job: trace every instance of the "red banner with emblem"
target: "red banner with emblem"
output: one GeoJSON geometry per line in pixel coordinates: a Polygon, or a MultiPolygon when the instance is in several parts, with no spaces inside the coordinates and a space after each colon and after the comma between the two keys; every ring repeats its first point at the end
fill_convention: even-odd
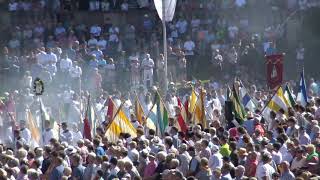
{"type": "Polygon", "coordinates": [[[266,56],[267,74],[267,79],[268,85],[270,89],[275,89],[281,85],[283,80],[283,65],[284,55],[282,54],[276,54],[272,55],[266,56]]]}

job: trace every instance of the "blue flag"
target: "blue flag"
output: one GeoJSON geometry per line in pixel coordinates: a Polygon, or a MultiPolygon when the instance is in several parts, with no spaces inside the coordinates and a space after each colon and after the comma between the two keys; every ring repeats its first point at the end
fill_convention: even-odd
{"type": "Polygon", "coordinates": [[[304,75],[304,71],[302,71],[301,74],[299,86],[299,90],[297,98],[297,102],[300,102],[301,105],[305,107],[307,104],[308,100],[307,96],[306,85],[304,75]]]}

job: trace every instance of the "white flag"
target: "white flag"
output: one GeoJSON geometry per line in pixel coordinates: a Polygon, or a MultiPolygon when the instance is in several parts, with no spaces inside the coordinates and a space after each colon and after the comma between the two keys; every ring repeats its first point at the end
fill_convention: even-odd
{"type": "Polygon", "coordinates": [[[154,0],[154,3],[159,16],[162,21],[163,21],[163,6],[162,8],[163,2],[161,1],[164,1],[165,13],[165,20],[166,22],[171,21],[172,21],[172,20],[174,16],[177,0],[154,0]]]}

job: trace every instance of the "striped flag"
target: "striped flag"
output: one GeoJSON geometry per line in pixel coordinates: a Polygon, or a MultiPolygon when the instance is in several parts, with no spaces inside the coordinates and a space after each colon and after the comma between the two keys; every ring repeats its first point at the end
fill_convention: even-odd
{"type": "Polygon", "coordinates": [[[239,94],[241,101],[244,107],[248,109],[253,113],[256,108],[256,106],[248,92],[244,85],[243,85],[241,81],[240,80],[239,94]]]}
{"type": "Polygon", "coordinates": [[[189,100],[187,97],[186,99],[183,106],[184,106],[184,110],[186,113],[186,117],[185,122],[190,122],[191,117],[191,113],[188,111],[189,105],[189,100]]]}
{"type": "Polygon", "coordinates": [[[185,134],[187,130],[186,119],[187,121],[187,114],[183,105],[180,99],[181,98],[177,98],[178,102],[178,106],[180,110],[180,112],[177,116],[177,119],[179,126],[180,131],[184,132],[185,134]]]}
{"type": "Polygon", "coordinates": [[[108,139],[111,142],[116,143],[119,138],[121,132],[122,133],[126,133],[130,134],[132,138],[135,138],[137,135],[136,130],[125,114],[122,109],[119,108],[117,113],[116,113],[115,117],[107,128],[105,135],[108,139]]]}
{"type": "Polygon", "coordinates": [[[246,117],[246,113],[244,109],[244,107],[239,97],[238,92],[237,90],[236,92],[236,88],[234,84],[232,90],[231,94],[230,99],[232,102],[233,108],[233,112],[236,119],[240,121],[240,125],[243,122],[246,117]]]}
{"type": "Polygon", "coordinates": [[[262,115],[268,122],[270,118],[270,112],[273,111],[277,113],[281,109],[282,109],[287,113],[288,111],[289,103],[285,97],[284,94],[282,87],[279,87],[278,89],[271,99],[266,105],[262,111],[262,115]]]}
{"type": "Polygon", "coordinates": [[[145,116],[143,109],[139,100],[138,96],[136,94],[135,101],[135,107],[134,105],[135,111],[135,115],[140,124],[143,124],[143,116],[145,116]]]}
{"type": "Polygon", "coordinates": [[[298,102],[303,106],[305,107],[307,105],[308,99],[306,89],[306,84],[304,76],[304,71],[302,71],[300,76],[299,91],[297,97],[297,102],[298,102]]]}
{"type": "Polygon", "coordinates": [[[87,139],[92,140],[92,138],[96,133],[96,120],[94,110],[90,100],[90,96],[89,94],[87,105],[84,121],[83,136],[83,137],[87,139]]]}
{"type": "Polygon", "coordinates": [[[197,102],[195,106],[195,109],[193,113],[193,122],[195,122],[195,124],[196,124],[200,123],[205,129],[206,125],[206,121],[205,110],[204,104],[205,94],[203,89],[201,89],[200,92],[198,99],[197,97],[197,102]]]}
{"type": "Polygon", "coordinates": [[[27,115],[27,123],[26,123],[28,127],[29,131],[30,129],[32,140],[34,141],[31,144],[35,145],[33,146],[35,147],[39,146],[41,137],[39,128],[37,126],[32,114],[30,110],[28,110],[27,115]]]}
{"type": "Polygon", "coordinates": [[[285,88],[284,96],[285,96],[291,108],[292,107],[296,104],[296,103],[293,97],[291,89],[288,84],[287,84],[285,88]]]}
{"type": "Polygon", "coordinates": [[[111,97],[109,97],[108,102],[107,117],[107,119],[112,119],[114,118],[117,111],[117,107],[115,103],[114,102],[111,97]]]}
{"type": "Polygon", "coordinates": [[[147,127],[150,128],[155,129],[158,135],[163,135],[169,123],[168,114],[168,113],[164,104],[162,100],[161,99],[160,94],[157,92],[155,95],[154,103],[149,113],[147,120],[147,127]]]}
{"type": "Polygon", "coordinates": [[[153,105],[149,111],[149,112],[146,118],[146,122],[144,122],[145,126],[149,129],[152,129],[156,131],[157,129],[157,106],[158,105],[154,104],[153,105]]]}

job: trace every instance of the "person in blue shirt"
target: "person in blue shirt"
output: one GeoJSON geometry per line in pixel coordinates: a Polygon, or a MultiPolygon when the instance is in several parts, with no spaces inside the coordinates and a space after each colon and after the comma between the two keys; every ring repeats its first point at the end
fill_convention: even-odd
{"type": "Polygon", "coordinates": [[[267,56],[276,54],[276,47],[275,43],[271,42],[268,44],[270,44],[266,51],[266,54],[267,56]]]}
{"type": "Polygon", "coordinates": [[[63,158],[61,157],[57,157],[54,161],[58,162],[57,163],[57,165],[53,170],[49,177],[49,180],[55,180],[62,179],[64,168],[63,162],[63,158]]]}
{"type": "Polygon", "coordinates": [[[99,64],[98,60],[96,59],[96,55],[92,54],[91,57],[90,61],[89,62],[89,66],[93,68],[98,68],[99,64]]]}
{"type": "Polygon", "coordinates": [[[105,67],[105,66],[107,63],[105,59],[101,58],[98,60],[98,66],[101,67],[105,67]]]}
{"type": "Polygon", "coordinates": [[[243,126],[247,131],[249,135],[253,135],[254,131],[254,120],[253,113],[249,112],[247,116],[247,120],[244,121],[243,126]]]}
{"type": "Polygon", "coordinates": [[[96,138],[93,140],[93,144],[95,152],[97,156],[104,156],[105,155],[105,151],[104,150],[100,145],[101,143],[99,139],[96,138]]]}

